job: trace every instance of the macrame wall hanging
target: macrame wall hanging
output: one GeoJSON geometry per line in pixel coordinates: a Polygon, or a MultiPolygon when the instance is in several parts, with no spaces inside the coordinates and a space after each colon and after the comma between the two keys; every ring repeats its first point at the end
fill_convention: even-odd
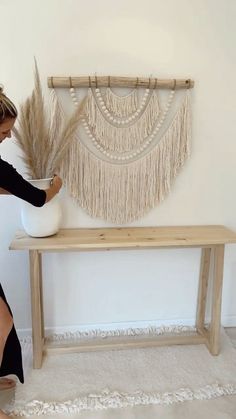
{"type": "Polygon", "coordinates": [[[66,78],[48,77],[48,86],[54,89],[61,87],[67,88],[75,106],[79,105],[78,93],[80,89],[87,88],[83,108],[83,116],[73,141],[65,157],[61,173],[70,194],[90,216],[102,218],[117,224],[123,224],[134,221],[144,215],[166,197],[176,176],[189,155],[190,151],[191,119],[190,114],[190,89],[194,83],[190,80],[169,80],[116,77],[72,77],[66,78]],[[120,88],[132,88],[128,94],[120,93],[120,88]],[[119,94],[114,90],[119,88],[119,94]]]}

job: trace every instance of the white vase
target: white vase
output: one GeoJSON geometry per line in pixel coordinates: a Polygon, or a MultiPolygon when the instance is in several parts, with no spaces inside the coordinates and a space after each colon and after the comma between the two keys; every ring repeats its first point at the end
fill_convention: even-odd
{"type": "MultiPolygon", "coordinates": [[[[29,202],[22,201],[21,214],[21,219],[23,227],[25,231],[29,236],[36,237],[44,237],[53,235],[57,233],[59,229],[60,225],[61,217],[61,208],[60,201],[58,195],[55,195],[55,197],[41,207],[36,207],[28,203],[29,202]]],[[[52,178],[48,179],[44,179],[30,180],[29,182],[34,186],[40,189],[44,190],[50,188],[50,182],[52,178]]]]}

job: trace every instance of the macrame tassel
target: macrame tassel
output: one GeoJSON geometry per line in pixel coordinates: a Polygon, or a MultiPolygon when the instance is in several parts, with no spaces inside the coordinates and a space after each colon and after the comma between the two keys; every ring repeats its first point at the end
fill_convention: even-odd
{"type": "Polygon", "coordinates": [[[67,187],[71,195],[90,216],[102,218],[117,224],[125,224],[133,221],[143,216],[166,197],[177,174],[189,155],[190,127],[190,117],[189,94],[187,93],[185,99],[176,114],[171,124],[159,142],[150,150],[146,151],[135,160],[128,164],[115,164],[105,160],[103,155],[97,155],[88,148],[78,137],[74,139],[72,146],[67,155],[62,170],[62,175],[66,182],[67,187]]]}
{"type": "Polygon", "coordinates": [[[107,88],[105,94],[105,102],[107,107],[110,111],[110,112],[119,117],[127,117],[134,113],[137,110],[138,106],[138,100],[137,89],[134,89],[132,92],[125,96],[119,96],[114,93],[110,88],[107,88]]]}

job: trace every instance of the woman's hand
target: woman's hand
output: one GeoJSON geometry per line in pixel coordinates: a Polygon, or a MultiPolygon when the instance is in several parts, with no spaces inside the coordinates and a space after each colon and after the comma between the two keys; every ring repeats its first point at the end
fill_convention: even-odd
{"type": "Polygon", "coordinates": [[[59,192],[59,190],[60,190],[62,186],[62,182],[61,178],[57,175],[56,174],[52,177],[54,178],[51,180],[50,186],[54,187],[57,192],[59,192]]]}
{"type": "Polygon", "coordinates": [[[51,181],[50,186],[51,187],[45,190],[46,194],[46,201],[44,202],[49,202],[60,190],[62,186],[62,182],[61,178],[57,175],[54,175],[52,180],[51,181]]]}
{"type": "Polygon", "coordinates": [[[6,190],[2,188],[0,188],[0,194],[6,195],[11,194],[11,193],[6,190]]]}

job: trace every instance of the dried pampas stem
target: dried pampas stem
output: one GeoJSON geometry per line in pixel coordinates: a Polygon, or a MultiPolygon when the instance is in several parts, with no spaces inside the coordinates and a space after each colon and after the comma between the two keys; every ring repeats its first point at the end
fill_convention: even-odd
{"type": "Polygon", "coordinates": [[[55,93],[53,94],[49,110],[45,107],[41,84],[36,60],[35,60],[34,83],[34,88],[32,93],[20,107],[18,122],[18,127],[13,129],[16,140],[23,153],[23,160],[26,166],[28,176],[32,178],[42,178],[51,177],[55,172],[59,170],[61,162],[65,153],[71,142],[77,128],[81,116],[83,103],[74,112],[72,116],[65,121],[55,93]]]}

